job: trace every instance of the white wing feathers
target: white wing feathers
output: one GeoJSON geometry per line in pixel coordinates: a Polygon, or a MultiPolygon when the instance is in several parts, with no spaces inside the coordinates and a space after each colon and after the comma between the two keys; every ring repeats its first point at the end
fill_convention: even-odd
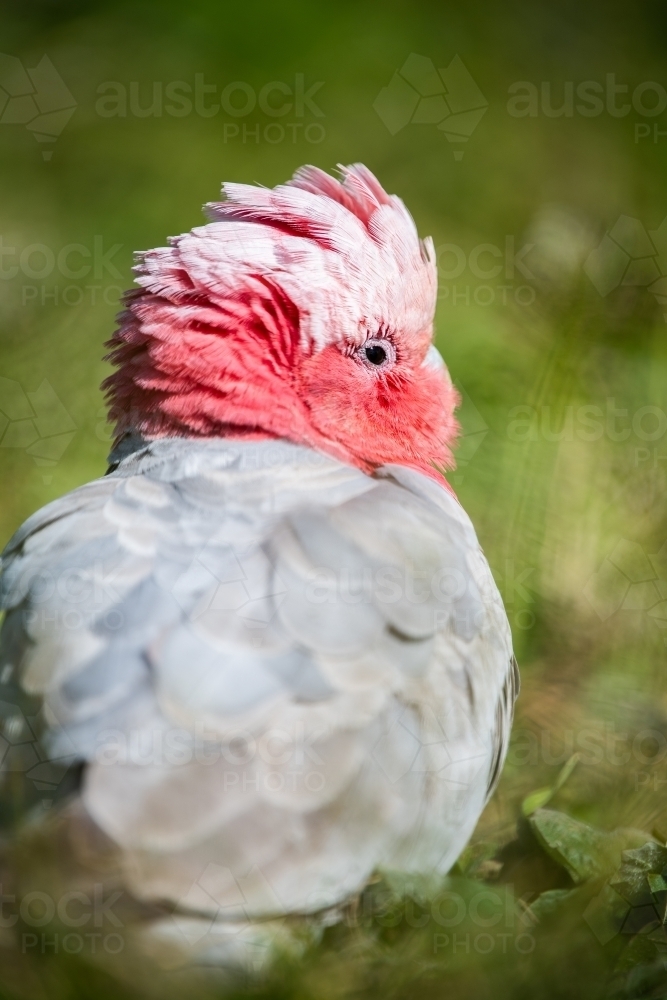
{"type": "Polygon", "coordinates": [[[292,444],[165,440],[134,448],[111,474],[48,506],[26,522],[3,553],[0,598],[7,613],[0,641],[0,676],[42,700],[46,727],[43,742],[51,756],[85,761],[82,802],[97,824],[120,845],[128,886],[138,897],[170,900],[187,909],[251,915],[318,910],[355,893],[378,864],[418,871],[448,870],[470,835],[504,757],[515,691],[509,631],[503,607],[469,520],[448,492],[414,471],[389,466],[373,477],[292,444]]]}

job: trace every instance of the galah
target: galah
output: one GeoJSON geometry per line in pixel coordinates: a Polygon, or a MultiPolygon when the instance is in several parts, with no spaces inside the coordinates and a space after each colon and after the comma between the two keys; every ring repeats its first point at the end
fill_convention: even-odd
{"type": "Polygon", "coordinates": [[[432,340],[438,274],[432,240],[421,240],[401,199],[387,194],[367,167],[342,167],[340,180],[308,165],[275,189],[228,183],[222,201],[207,205],[210,222],[139,256],[136,281],[110,345],[115,372],[105,383],[117,435],[107,474],[41,509],[20,528],[2,555],[1,698],[7,703],[21,691],[41,703],[41,759],[79,764],[80,781],[58,805],[76,825],[95,830],[112,851],[125,891],[136,900],[168,907],[188,931],[200,921],[222,930],[289,914],[332,914],[357,895],[377,869],[446,874],[462,851],[496,782],[505,756],[518,680],[507,617],[474,529],[444,476],[452,466],[458,396],[432,340]]]}

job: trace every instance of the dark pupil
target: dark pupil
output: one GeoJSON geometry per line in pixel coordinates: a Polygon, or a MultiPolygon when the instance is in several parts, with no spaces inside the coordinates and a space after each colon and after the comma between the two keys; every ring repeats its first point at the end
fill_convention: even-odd
{"type": "Polygon", "coordinates": [[[375,345],[366,348],[365,352],[368,360],[375,365],[380,365],[386,360],[386,352],[382,347],[375,345]]]}

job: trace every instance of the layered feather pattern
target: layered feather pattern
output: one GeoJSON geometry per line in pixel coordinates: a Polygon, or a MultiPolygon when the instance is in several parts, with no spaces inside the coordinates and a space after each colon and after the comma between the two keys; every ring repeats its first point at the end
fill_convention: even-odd
{"type": "Polygon", "coordinates": [[[44,702],[48,730],[44,742],[53,758],[72,757],[87,762],[81,800],[91,817],[120,848],[125,881],[139,898],[162,899],[199,911],[213,905],[197,895],[198,879],[207,868],[220,876],[214,897],[229,917],[311,911],[333,905],[359,889],[379,864],[416,871],[446,871],[463,848],[489,792],[496,757],[503,757],[509,726],[503,709],[512,675],[510,639],[503,608],[469,521],[454,498],[418,473],[385,467],[374,477],[294,445],[257,443],[163,441],[138,446],[110,475],[49,506],[25,524],[3,555],[2,600],[8,616],[2,636],[14,635],[13,649],[2,648],[14,679],[44,702]],[[242,904],[237,901],[239,879],[245,881],[242,904]]]}

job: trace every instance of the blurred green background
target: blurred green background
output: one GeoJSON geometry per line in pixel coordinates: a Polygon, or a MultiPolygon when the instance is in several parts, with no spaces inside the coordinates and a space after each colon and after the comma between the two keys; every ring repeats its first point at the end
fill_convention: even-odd
{"type": "MultiPolygon", "coordinates": [[[[2,18],[0,81],[0,479],[0,535],[4,542],[32,510],[104,471],[110,435],[98,386],[109,368],[101,361],[122,290],[131,284],[132,254],[202,222],[201,204],[217,198],[223,179],[275,185],[305,162],[328,168],[361,160],[410,207],[422,235],[433,234],[441,268],[436,340],[464,397],[459,467],[451,479],[477,529],[506,603],[523,678],[513,745],[499,791],[480,824],[475,840],[489,855],[514,841],[522,800],[553,781],[573,754],[581,755],[549,805],[602,829],[636,827],[664,843],[667,833],[667,518],[667,291],[660,279],[667,269],[667,67],[667,8],[656,2],[430,3],[307,3],[80,0],[4,0],[2,18]]],[[[446,995],[449,987],[473,996],[599,996],[612,967],[578,915],[546,922],[531,954],[414,952],[397,941],[330,941],[309,965],[263,987],[272,995],[446,995]]],[[[30,988],[14,968],[7,995],[83,995],[93,988],[81,969],[43,980],[32,956],[30,988]]],[[[516,850],[477,874],[499,877],[527,898],[554,885],[516,850]]],[[[659,949],[647,955],[645,979],[618,987],[618,996],[661,996],[666,977],[659,949]]]]}

